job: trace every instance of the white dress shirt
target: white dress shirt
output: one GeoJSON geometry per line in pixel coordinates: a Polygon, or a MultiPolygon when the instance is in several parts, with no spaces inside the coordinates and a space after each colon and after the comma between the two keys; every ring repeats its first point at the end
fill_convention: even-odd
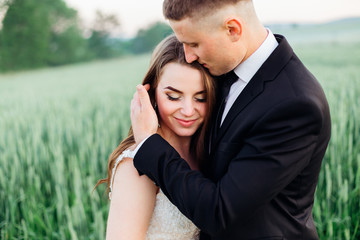
{"type": "Polygon", "coordinates": [[[255,74],[275,49],[279,45],[270,29],[267,28],[268,34],[265,40],[257,50],[247,59],[236,67],[234,70],[235,74],[240,78],[231,86],[229,93],[227,97],[225,106],[224,111],[222,117],[221,124],[222,124],[231,107],[234,103],[237,98],[255,74]]]}

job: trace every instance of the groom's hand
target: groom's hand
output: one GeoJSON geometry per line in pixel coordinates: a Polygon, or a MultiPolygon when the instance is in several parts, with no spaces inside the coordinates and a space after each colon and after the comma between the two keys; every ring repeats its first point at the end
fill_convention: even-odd
{"type": "Polygon", "coordinates": [[[140,85],[137,86],[137,90],[135,93],[131,102],[131,117],[132,127],[136,144],[137,145],[146,138],[156,133],[158,125],[158,121],[157,116],[153,107],[151,104],[149,96],[146,90],[149,90],[150,86],[149,84],[144,85],[146,86],[140,85]]]}

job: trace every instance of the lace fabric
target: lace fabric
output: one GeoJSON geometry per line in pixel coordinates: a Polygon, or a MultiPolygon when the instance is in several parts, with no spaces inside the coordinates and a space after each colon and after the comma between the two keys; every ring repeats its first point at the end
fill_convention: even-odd
{"type": "MultiPolygon", "coordinates": [[[[149,226],[146,236],[146,240],[198,240],[199,238],[200,230],[186,217],[178,210],[176,206],[171,203],[163,192],[160,190],[156,196],[156,201],[154,210],[149,226]]],[[[116,167],[121,161],[125,157],[129,157],[133,158],[133,152],[129,150],[125,150],[117,159],[113,168],[112,172],[112,176],[110,186],[109,199],[111,199],[112,186],[116,167]]]]}
{"type": "Polygon", "coordinates": [[[198,240],[200,231],[196,226],[177,209],[177,207],[170,202],[164,193],[160,190],[156,197],[156,201],[155,208],[153,213],[147,233],[146,239],[149,240],[198,240]]]}

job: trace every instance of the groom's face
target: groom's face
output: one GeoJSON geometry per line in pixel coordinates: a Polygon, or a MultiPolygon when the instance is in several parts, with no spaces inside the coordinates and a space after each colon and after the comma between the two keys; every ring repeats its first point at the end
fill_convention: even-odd
{"type": "Polygon", "coordinates": [[[190,63],[194,61],[197,61],[210,71],[211,75],[218,76],[230,71],[236,67],[235,54],[232,48],[233,44],[226,31],[226,30],[215,24],[203,23],[198,21],[194,21],[189,18],[178,21],[170,21],[170,24],[176,35],[179,41],[183,43],[187,62],[190,63]]]}

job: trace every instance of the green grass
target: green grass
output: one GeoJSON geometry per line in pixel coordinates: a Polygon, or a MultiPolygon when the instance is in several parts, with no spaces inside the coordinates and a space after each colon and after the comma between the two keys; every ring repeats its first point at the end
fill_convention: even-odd
{"type": "Polygon", "coordinates": [[[0,239],[103,239],[108,207],[106,198],[102,191],[91,192],[97,180],[105,176],[108,156],[126,134],[130,125],[129,114],[129,103],[137,83],[141,82],[149,60],[148,55],[135,58],[131,58],[49,69],[4,75],[0,75],[0,227],[0,239]]]}
{"type": "MultiPolygon", "coordinates": [[[[25,72],[0,75],[0,239],[104,239],[108,207],[104,186],[91,193],[97,180],[105,176],[108,156],[126,134],[130,125],[129,112],[129,104],[136,85],[141,82],[149,61],[149,55],[142,56],[25,72]]],[[[348,43],[329,42],[320,44],[297,44],[295,49],[299,56],[321,82],[329,101],[332,118],[332,138],[321,169],[313,212],[319,234],[321,239],[360,239],[360,83],[360,43],[348,43]]]]}
{"type": "Polygon", "coordinates": [[[337,43],[326,43],[303,47],[299,47],[299,54],[322,84],[329,102],[332,120],[332,137],[326,154],[323,163],[318,185],[314,207],[314,217],[319,234],[322,239],[342,239],[346,240],[353,239],[360,239],[360,127],[360,41],[352,44],[348,43],[343,44],[337,43]]]}

